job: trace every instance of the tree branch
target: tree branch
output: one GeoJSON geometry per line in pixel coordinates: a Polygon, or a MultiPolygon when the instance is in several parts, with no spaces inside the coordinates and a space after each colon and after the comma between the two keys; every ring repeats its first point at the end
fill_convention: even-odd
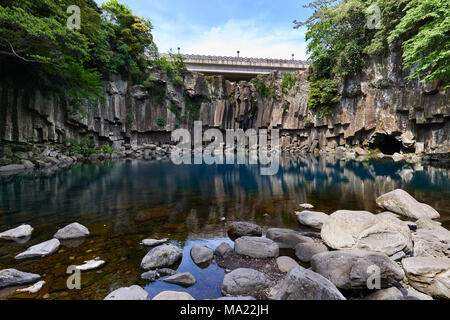
{"type": "Polygon", "coordinates": [[[10,52],[4,51],[0,51],[0,53],[4,55],[13,56],[18,58],[26,62],[31,63],[51,63],[39,60],[31,60],[23,57],[17,54],[12,44],[6,39],[2,38],[0,39],[8,43],[11,49],[12,53],[10,52]]]}

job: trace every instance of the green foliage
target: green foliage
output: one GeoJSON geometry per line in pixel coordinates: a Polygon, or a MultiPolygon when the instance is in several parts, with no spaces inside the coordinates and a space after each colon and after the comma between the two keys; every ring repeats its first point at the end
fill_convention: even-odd
{"type": "Polygon", "coordinates": [[[257,91],[260,95],[261,97],[265,98],[269,96],[269,88],[265,85],[265,81],[264,76],[260,75],[258,75],[258,76],[252,79],[251,81],[254,85],[257,91]]]}
{"type": "Polygon", "coordinates": [[[424,78],[425,80],[432,81],[436,79],[444,80],[447,88],[450,75],[450,2],[447,0],[411,0],[406,6],[404,10],[406,13],[389,36],[388,41],[392,42],[399,39],[403,42],[403,58],[405,67],[412,67],[413,71],[408,79],[424,78]]]}
{"type": "Polygon", "coordinates": [[[309,118],[308,117],[304,117],[302,120],[303,123],[305,127],[309,127],[313,125],[313,121],[309,118]]]}
{"type": "Polygon", "coordinates": [[[293,73],[284,73],[282,82],[281,87],[283,93],[286,94],[287,94],[292,87],[296,84],[297,78],[296,80],[296,75],[293,73]]]}
{"type": "Polygon", "coordinates": [[[443,80],[447,88],[450,75],[450,2],[446,0],[315,0],[305,7],[315,10],[312,16],[303,22],[294,21],[295,28],[307,27],[306,38],[309,42],[308,49],[313,66],[312,70],[314,79],[335,79],[344,81],[360,71],[369,57],[380,57],[387,53],[390,45],[399,46],[403,49],[403,62],[405,67],[411,68],[412,72],[408,79],[443,80]],[[370,29],[365,25],[371,13],[368,9],[374,4],[380,9],[381,17],[378,29],[370,29]]]}
{"type": "Polygon", "coordinates": [[[64,144],[61,148],[62,153],[75,154],[81,154],[87,156],[94,154],[101,154],[99,153],[108,154],[112,154],[114,151],[114,149],[106,144],[99,148],[95,142],[95,140],[90,137],[86,136],[78,143],[75,139],[65,139],[64,144]]]}
{"type": "Polygon", "coordinates": [[[114,152],[114,148],[106,144],[104,144],[101,149],[101,152],[104,154],[110,154],[110,155],[114,152]]]}
{"type": "Polygon", "coordinates": [[[150,95],[153,100],[158,102],[161,106],[164,102],[166,91],[166,84],[158,79],[153,77],[149,77],[147,80],[143,81],[142,85],[146,88],[150,95]]]}
{"type": "Polygon", "coordinates": [[[304,7],[306,7],[314,10],[313,15],[304,22],[294,21],[296,29],[307,25],[307,30],[305,38],[308,42],[308,51],[310,54],[310,58],[315,66],[315,78],[329,78],[335,76],[345,79],[352,76],[364,66],[366,56],[363,51],[366,46],[369,45],[375,31],[366,28],[366,11],[371,1],[353,0],[317,0],[304,7]]]}
{"type": "Polygon", "coordinates": [[[308,98],[308,105],[310,109],[317,111],[320,118],[321,118],[330,114],[337,102],[339,102],[338,90],[336,81],[331,79],[319,79],[310,81],[310,92],[308,98]]]}
{"type": "Polygon", "coordinates": [[[192,98],[186,95],[185,96],[185,113],[182,118],[182,122],[189,124],[194,124],[192,123],[200,118],[200,112],[202,104],[205,100],[205,98],[201,96],[196,96],[192,98]]]}
{"type": "Polygon", "coordinates": [[[159,116],[158,120],[157,118],[157,125],[160,127],[164,127],[165,125],[165,120],[162,116],[159,116]]]}
{"type": "Polygon", "coordinates": [[[165,73],[166,73],[169,79],[173,84],[178,85],[182,85],[184,82],[184,77],[187,70],[184,62],[184,58],[179,54],[175,54],[169,53],[169,58],[164,56],[159,58],[154,58],[150,63],[151,66],[155,67],[165,73]]]}
{"type": "Polygon", "coordinates": [[[264,98],[270,98],[275,99],[276,97],[276,85],[275,83],[276,79],[274,74],[270,74],[269,78],[266,77],[268,76],[263,75],[259,75],[251,80],[260,96],[264,98]],[[270,84],[267,87],[266,82],[270,80],[270,84]]]}

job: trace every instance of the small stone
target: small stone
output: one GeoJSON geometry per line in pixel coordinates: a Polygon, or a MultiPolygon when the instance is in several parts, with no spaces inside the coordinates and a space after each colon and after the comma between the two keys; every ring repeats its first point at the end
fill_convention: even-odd
{"type": "Polygon", "coordinates": [[[257,236],[261,236],[263,232],[262,228],[255,224],[247,222],[232,222],[228,224],[228,231],[231,235],[239,237],[244,236],[251,236],[249,235],[257,236]]]}
{"type": "Polygon", "coordinates": [[[188,272],[179,272],[181,273],[176,273],[176,274],[162,280],[163,281],[169,283],[175,284],[187,287],[194,285],[196,282],[196,280],[192,274],[188,272]]]}
{"type": "Polygon", "coordinates": [[[141,268],[145,270],[155,269],[163,267],[169,267],[182,258],[182,250],[176,246],[170,245],[162,245],[151,249],[143,259],[141,263],[141,268]]]}
{"type": "Polygon", "coordinates": [[[152,300],[195,300],[190,294],[186,292],[170,291],[163,291],[154,297],[152,300]]]}
{"type": "Polygon", "coordinates": [[[382,195],[376,199],[376,204],[380,207],[395,213],[408,217],[416,219],[426,218],[431,219],[436,219],[440,217],[439,213],[427,204],[420,203],[415,199],[408,193],[401,189],[397,189],[382,195]]]}
{"type": "Polygon", "coordinates": [[[233,251],[233,249],[228,243],[224,242],[223,242],[216,248],[214,253],[218,256],[223,258],[224,257],[233,251]]]}
{"type": "Polygon", "coordinates": [[[399,287],[401,288],[394,287],[390,287],[390,288],[378,290],[371,294],[364,299],[369,300],[433,300],[432,297],[415,290],[412,288],[407,288],[399,287]]]}
{"type": "Polygon", "coordinates": [[[407,255],[402,251],[395,253],[394,255],[390,256],[390,260],[391,259],[394,261],[399,261],[405,257],[407,255]]]}
{"type": "Polygon", "coordinates": [[[313,239],[299,234],[299,232],[290,229],[280,228],[271,228],[267,230],[266,237],[276,242],[279,248],[286,248],[293,249],[298,243],[307,242],[313,242],[313,239]]]}
{"type": "Polygon", "coordinates": [[[57,251],[60,245],[60,241],[56,239],[52,239],[47,241],[36,245],[29,248],[24,252],[21,253],[15,256],[15,259],[19,260],[20,259],[37,258],[37,257],[41,258],[52,254],[57,251]]]}
{"type": "Polygon", "coordinates": [[[148,300],[148,294],[144,289],[139,286],[135,285],[132,285],[134,286],[120,288],[110,293],[104,300],[148,300]]]}
{"type": "Polygon", "coordinates": [[[141,274],[141,279],[144,280],[152,282],[156,281],[156,279],[158,279],[160,275],[157,271],[153,270],[152,270],[145,272],[141,274]]]}
{"type": "Polygon", "coordinates": [[[59,229],[55,235],[54,234],[54,238],[61,240],[71,239],[75,239],[87,237],[90,233],[88,229],[84,226],[76,222],[66,226],[63,228],[59,229]]]}
{"type": "Polygon", "coordinates": [[[301,261],[305,263],[310,263],[311,259],[315,254],[328,251],[328,249],[324,244],[317,242],[313,242],[315,243],[299,243],[295,248],[295,254],[297,258],[301,261]]]}
{"type": "Polygon", "coordinates": [[[281,284],[274,297],[275,300],[345,300],[345,298],[339,291],[334,284],[324,277],[317,273],[299,266],[298,266],[291,269],[281,284]]]}
{"type": "Polygon", "coordinates": [[[12,269],[6,269],[0,270],[0,288],[11,286],[21,285],[33,283],[39,280],[40,280],[41,276],[40,275],[24,272],[14,269],[10,268],[12,269]]]}
{"type": "Polygon", "coordinates": [[[313,205],[306,203],[302,203],[304,204],[300,204],[299,206],[304,209],[313,209],[314,207],[313,205]]]}
{"type": "Polygon", "coordinates": [[[20,292],[26,292],[32,294],[39,292],[46,283],[45,281],[40,281],[29,287],[21,289],[18,289],[15,291],[20,292]]]}
{"type": "Polygon", "coordinates": [[[314,255],[311,259],[312,270],[320,274],[329,280],[337,287],[343,289],[367,289],[367,281],[373,274],[372,268],[376,266],[379,273],[380,284],[382,288],[390,287],[403,279],[405,275],[402,269],[384,253],[366,251],[364,250],[353,249],[351,250],[343,250],[323,252],[314,255]]]}
{"type": "Polygon", "coordinates": [[[277,265],[280,271],[285,273],[289,272],[292,268],[298,266],[298,263],[293,259],[287,256],[281,256],[276,259],[276,261],[277,265]]]}
{"type": "Polygon", "coordinates": [[[199,264],[211,261],[212,260],[214,255],[214,251],[206,246],[194,245],[191,249],[190,253],[193,260],[196,264],[199,264]]]}
{"type": "Polygon", "coordinates": [[[254,258],[263,258],[278,257],[279,253],[279,248],[277,244],[273,241],[267,238],[245,236],[240,238],[236,239],[235,244],[235,252],[238,254],[248,256],[254,258]]]}
{"type": "Polygon", "coordinates": [[[164,276],[168,275],[171,276],[176,274],[178,272],[174,270],[169,268],[162,268],[160,269],[155,270],[158,272],[160,276],[164,276]]]}
{"type": "Polygon", "coordinates": [[[323,224],[329,217],[328,215],[322,212],[320,212],[304,210],[305,211],[299,212],[297,214],[297,218],[300,224],[301,224],[312,227],[312,228],[321,229],[323,224]]]}
{"type": "Polygon", "coordinates": [[[259,271],[247,268],[238,268],[229,273],[225,275],[222,286],[222,293],[225,295],[236,296],[240,296],[251,295],[256,291],[264,289],[268,287],[269,285],[268,281],[265,275],[259,271]]]}
{"type": "Polygon", "coordinates": [[[81,271],[87,271],[92,270],[98,268],[104,264],[105,264],[105,261],[99,259],[101,258],[97,257],[96,258],[92,260],[84,261],[84,264],[82,265],[76,266],[76,270],[77,269],[81,271]]]}
{"type": "Polygon", "coordinates": [[[4,232],[0,233],[0,239],[10,240],[14,240],[20,238],[28,237],[31,236],[33,229],[30,225],[21,225],[21,226],[8,230],[4,232]]]}
{"type": "Polygon", "coordinates": [[[143,245],[145,246],[152,247],[160,245],[168,241],[168,239],[166,238],[162,239],[159,239],[161,240],[155,239],[144,239],[142,242],[143,245]]]}

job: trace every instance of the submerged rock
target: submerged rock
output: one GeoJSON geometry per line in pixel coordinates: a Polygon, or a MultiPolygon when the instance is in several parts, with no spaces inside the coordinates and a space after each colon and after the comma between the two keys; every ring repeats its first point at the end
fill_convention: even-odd
{"type": "Polygon", "coordinates": [[[21,225],[21,226],[8,230],[4,232],[0,233],[0,239],[10,240],[14,240],[20,238],[30,237],[32,233],[33,229],[30,225],[21,225]]]}
{"type": "Polygon", "coordinates": [[[382,195],[375,200],[378,206],[385,209],[404,216],[416,219],[426,218],[431,219],[438,219],[440,216],[438,212],[427,204],[421,203],[414,199],[410,194],[405,191],[400,189],[397,189],[382,195]]]}
{"type": "Polygon", "coordinates": [[[104,300],[148,300],[148,294],[144,289],[137,285],[132,285],[134,286],[120,288],[112,292],[107,296],[106,296],[104,300]]]}
{"type": "Polygon", "coordinates": [[[304,204],[300,204],[299,206],[304,209],[313,209],[314,207],[313,205],[306,203],[302,203],[304,204]]]}
{"type": "Polygon", "coordinates": [[[304,268],[300,266],[296,266],[290,270],[286,277],[281,284],[281,286],[273,298],[276,300],[345,300],[345,298],[339,291],[333,283],[321,275],[310,270],[304,268]]]}
{"type": "Polygon", "coordinates": [[[351,250],[342,250],[319,253],[313,256],[311,260],[312,270],[320,274],[332,282],[337,287],[343,289],[368,289],[367,280],[379,269],[380,283],[382,288],[390,287],[400,281],[404,278],[404,273],[401,267],[400,267],[385,254],[377,252],[372,252],[361,250],[353,249],[351,250]]]}
{"type": "Polygon", "coordinates": [[[266,237],[276,242],[280,249],[286,248],[293,249],[298,243],[313,242],[314,240],[306,236],[300,235],[300,233],[294,230],[282,228],[271,228],[267,230],[266,237]]]}
{"type": "Polygon", "coordinates": [[[154,297],[152,300],[195,300],[190,294],[186,292],[172,291],[163,291],[154,297]]]}
{"type": "Polygon", "coordinates": [[[239,268],[225,275],[222,286],[222,292],[224,295],[237,296],[241,296],[250,295],[259,290],[267,288],[269,285],[268,280],[264,274],[256,270],[251,269],[247,268],[239,268]]]}
{"type": "Polygon", "coordinates": [[[54,238],[61,240],[71,239],[75,239],[87,237],[90,233],[88,229],[84,226],[76,222],[65,226],[66,227],[60,229],[55,233],[54,238]]]}
{"type": "Polygon", "coordinates": [[[297,215],[298,222],[303,225],[309,226],[313,228],[320,229],[321,229],[323,224],[329,217],[328,215],[322,212],[303,210],[305,211],[298,212],[297,215]]]}
{"type": "Polygon", "coordinates": [[[41,279],[41,276],[36,274],[24,272],[15,269],[9,268],[11,269],[6,269],[0,270],[0,288],[2,288],[10,286],[22,285],[26,284],[33,283],[41,279]]]}
{"type": "Polygon", "coordinates": [[[57,251],[60,245],[60,244],[59,240],[55,239],[50,239],[52,240],[49,240],[33,246],[27,249],[26,251],[19,254],[15,256],[15,259],[19,260],[20,259],[37,258],[41,258],[52,254],[57,251]]]}
{"type": "Polygon", "coordinates": [[[366,211],[339,210],[330,215],[323,225],[321,232],[321,236],[326,245],[334,249],[347,249],[356,248],[386,253],[387,255],[391,255],[403,250],[407,253],[411,251],[413,245],[412,240],[411,232],[408,226],[402,221],[389,215],[375,215],[366,211]]]}
{"type": "Polygon", "coordinates": [[[188,272],[180,272],[173,275],[171,276],[162,280],[163,281],[169,283],[175,284],[188,287],[194,285],[196,282],[196,280],[192,274],[188,272]]]}
{"type": "Polygon", "coordinates": [[[143,259],[141,263],[141,268],[145,270],[155,269],[170,266],[182,258],[182,250],[176,246],[170,245],[161,245],[150,250],[147,254],[143,259]]]}
{"type": "Polygon", "coordinates": [[[82,265],[76,266],[76,270],[77,269],[81,271],[87,271],[92,270],[98,268],[104,264],[105,264],[105,261],[102,260],[98,257],[96,257],[96,258],[92,260],[84,261],[84,264],[82,265]]]}
{"type": "Polygon", "coordinates": [[[213,259],[214,253],[214,251],[206,246],[194,245],[191,249],[190,253],[193,260],[196,264],[199,264],[207,262],[213,259]]]}
{"type": "Polygon", "coordinates": [[[24,293],[24,292],[32,294],[39,292],[43,287],[46,283],[45,281],[40,281],[29,287],[21,289],[17,289],[16,292],[24,293]]]}
{"type": "Polygon", "coordinates": [[[266,238],[245,236],[240,238],[236,239],[235,244],[235,252],[240,255],[243,255],[255,258],[265,258],[278,257],[279,253],[279,248],[277,244],[273,241],[266,238]]]}
{"type": "Polygon", "coordinates": [[[450,258],[419,257],[410,257],[402,260],[402,265],[408,279],[410,285],[416,289],[437,298],[441,298],[450,299],[450,258]]]}
{"type": "Polygon", "coordinates": [[[243,236],[261,236],[263,232],[262,228],[259,226],[255,224],[247,222],[232,222],[228,224],[228,233],[234,236],[240,237],[243,236]]]}

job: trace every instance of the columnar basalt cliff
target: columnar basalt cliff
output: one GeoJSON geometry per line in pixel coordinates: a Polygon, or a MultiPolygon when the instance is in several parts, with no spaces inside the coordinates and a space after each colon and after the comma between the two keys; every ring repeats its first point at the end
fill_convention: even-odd
{"type": "Polygon", "coordinates": [[[138,146],[149,143],[165,144],[170,142],[170,132],[179,127],[190,127],[194,120],[201,120],[205,128],[210,127],[222,129],[275,128],[280,129],[282,150],[293,152],[300,151],[312,152],[317,149],[331,151],[340,146],[348,147],[363,145],[383,149],[390,145],[391,153],[399,151],[434,154],[444,154],[450,152],[450,118],[449,89],[445,90],[437,83],[408,82],[404,80],[408,71],[402,70],[400,55],[392,54],[387,58],[379,62],[371,61],[360,75],[340,86],[341,101],[332,111],[330,115],[320,118],[315,111],[309,109],[307,104],[308,90],[307,71],[297,72],[295,85],[282,89],[282,76],[276,73],[263,77],[265,92],[253,81],[230,82],[219,76],[206,76],[196,73],[187,73],[183,85],[175,85],[165,75],[153,69],[150,75],[154,81],[151,86],[130,86],[125,80],[113,79],[104,86],[105,100],[100,102],[97,107],[85,109],[86,115],[73,114],[64,109],[58,95],[5,84],[0,85],[0,139],[5,142],[42,143],[63,143],[67,138],[80,139],[87,135],[94,137],[100,144],[109,143],[118,152],[124,152],[126,144],[138,146]]]}

